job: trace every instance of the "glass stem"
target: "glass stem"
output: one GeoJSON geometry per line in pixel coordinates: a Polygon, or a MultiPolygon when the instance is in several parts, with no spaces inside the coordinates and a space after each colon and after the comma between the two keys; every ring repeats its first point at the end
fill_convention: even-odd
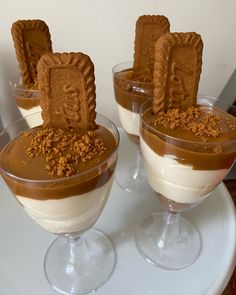
{"type": "Polygon", "coordinates": [[[142,157],[140,145],[137,145],[137,150],[135,162],[136,164],[135,169],[133,175],[133,179],[135,180],[141,177],[141,171],[142,161],[142,157]]]}
{"type": "Polygon", "coordinates": [[[67,261],[66,272],[69,273],[75,272],[79,265],[81,268],[81,264],[80,261],[83,260],[83,262],[86,258],[85,256],[87,245],[86,239],[84,234],[83,234],[79,236],[68,236],[67,239],[68,251],[67,256],[68,254],[67,261]]]}
{"type": "Polygon", "coordinates": [[[163,218],[163,222],[161,231],[157,238],[157,244],[160,249],[163,249],[171,247],[175,242],[175,241],[179,240],[180,234],[180,214],[176,212],[168,211],[164,213],[163,218]]]}

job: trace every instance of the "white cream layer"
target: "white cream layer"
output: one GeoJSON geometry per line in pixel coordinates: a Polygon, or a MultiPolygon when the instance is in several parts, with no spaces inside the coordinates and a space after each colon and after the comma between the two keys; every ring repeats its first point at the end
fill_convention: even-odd
{"type": "Polygon", "coordinates": [[[163,195],[176,202],[183,203],[195,203],[200,201],[208,195],[224,178],[228,171],[227,169],[213,170],[193,170],[191,166],[184,165],[179,163],[170,156],[161,157],[152,150],[144,141],[142,137],[140,137],[141,148],[144,159],[144,163],[150,185],[155,191],[163,195]]]}
{"type": "Polygon", "coordinates": [[[77,196],[73,196],[62,199],[44,200],[40,200],[32,199],[20,196],[16,196],[28,215],[37,223],[42,227],[47,230],[54,233],[69,233],[82,231],[87,229],[93,225],[97,220],[104,207],[112,185],[113,177],[111,177],[104,185],[92,191],[77,196]]]}
{"type": "MultiPolygon", "coordinates": [[[[20,112],[23,118],[37,112],[41,112],[42,110],[40,106],[35,106],[35,107],[28,109],[23,109],[25,108],[18,107],[20,112]]],[[[32,116],[34,117],[30,117],[26,118],[27,124],[28,124],[30,128],[40,125],[43,123],[41,116],[32,116]]]]}
{"type": "Polygon", "coordinates": [[[123,128],[127,133],[139,136],[139,131],[140,117],[139,113],[136,113],[128,110],[123,107],[119,104],[117,102],[118,111],[121,124],[123,128]]]}

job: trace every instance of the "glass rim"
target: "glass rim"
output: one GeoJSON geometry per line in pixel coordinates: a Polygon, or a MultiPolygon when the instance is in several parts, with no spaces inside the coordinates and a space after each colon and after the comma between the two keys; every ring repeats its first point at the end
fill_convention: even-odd
{"type": "MultiPolygon", "coordinates": [[[[116,75],[122,71],[130,69],[133,70],[133,61],[127,61],[119,63],[112,67],[112,72],[113,76],[118,76],[116,75]],[[122,70],[118,71],[115,70],[121,66],[125,66],[126,67],[122,70]]],[[[130,81],[128,82],[133,83],[137,85],[147,85],[149,86],[154,84],[151,82],[146,82],[138,81],[130,79],[118,78],[118,79],[126,81],[130,81]]]]}
{"type": "MultiPolygon", "coordinates": [[[[118,129],[114,123],[109,119],[105,116],[98,113],[96,113],[96,117],[98,116],[111,124],[116,132],[116,136],[110,131],[115,138],[117,144],[115,149],[108,158],[99,163],[95,166],[89,169],[78,174],[74,174],[74,175],[68,177],[68,176],[49,179],[41,179],[43,180],[25,178],[17,176],[7,171],[0,166],[0,175],[4,176],[5,175],[14,179],[21,182],[34,183],[49,183],[56,182],[56,183],[78,178],[82,178],[84,175],[89,174],[98,169],[105,163],[117,152],[120,142],[120,135],[118,129]]],[[[27,118],[37,114],[40,114],[42,112],[35,112],[31,114],[26,116],[25,116],[6,126],[2,132],[0,132],[0,137],[4,135],[7,131],[7,129],[12,127],[15,125],[19,124],[19,123],[27,118]]],[[[8,145],[11,140],[3,147],[4,148],[0,151],[0,155],[2,151],[8,145]]],[[[19,134],[15,136],[14,139],[19,135],[22,131],[19,131],[19,134]]],[[[42,125],[38,125],[34,127],[41,126],[42,125]]],[[[31,129],[30,127],[29,129],[25,130],[24,131],[31,129]]]]}
{"type": "MultiPolygon", "coordinates": [[[[21,78],[21,74],[19,73],[14,74],[16,75],[11,76],[9,80],[8,79],[9,84],[12,89],[13,92],[15,90],[23,92],[37,93],[39,92],[38,89],[30,89],[23,87],[25,85],[21,84],[20,85],[21,78]]],[[[23,96],[22,98],[24,98],[23,96]]]]}
{"type": "MultiPolygon", "coordinates": [[[[39,92],[39,90],[37,89],[31,89],[23,88],[19,86],[12,86],[14,87],[13,90],[15,90],[19,91],[23,93],[28,92],[26,93],[31,93],[38,94],[39,92]]],[[[26,98],[30,98],[28,97],[19,97],[23,99],[26,98]]],[[[34,97],[32,98],[36,98],[38,97],[34,97]]]]}
{"type": "MultiPolygon", "coordinates": [[[[165,134],[162,132],[154,128],[149,124],[143,120],[143,112],[145,107],[153,101],[153,98],[150,98],[147,100],[141,105],[139,113],[140,115],[140,121],[143,124],[147,125],[149,129],[153,131],[154,133],[159,134],[165,138],[180,143],[193,144],[203,146],[213,146],[217,144],[218,145],[223,146],[230,143],[236,143],[236,139],[231,141],[229,140],[218,142],[206,142],[196,141],[192,141],[185,139],[177,138],[173,136],[165,134]]],[[[234,105],[226,103],[222,100],[218,99],[214,97],[198,94],[197,97],[197,102],[199,98],[200,99],[211,99],[212,101],[219,102],[226,106],[227,106],[228,109],[231,108],[235,109],[236,112],[236,108],[234,105]]],[[[227,114],[235,118],[236,121],[236,117],[228,113],[227,114]]],[[[208,106],[212,108],[214,106],[208,106]]]]}

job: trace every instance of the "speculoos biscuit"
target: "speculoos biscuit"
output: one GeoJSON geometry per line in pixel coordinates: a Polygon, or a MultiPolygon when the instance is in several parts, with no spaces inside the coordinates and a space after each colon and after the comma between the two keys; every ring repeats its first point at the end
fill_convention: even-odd
{"type": "Polygon", "coordinates": [[[196,103],[198,88],[200,78],[202,63],[202,57],[203,43],[200,35],[194,32],[188,32],[186,33],[168,33],[159,38],[155,46],[154,81],[153,79],[154,87],[153,112],[157,113],[161,111],[166,111],[172,108],[180,108],[181,110],[185,110],[190,106],[194,106],[196,103]]]}
{"type": "Polygon", "coordinates": [[[95,129],[96,125],[95,121],[96,115],[95,109],[96,105],[96,96],[95,85],[94,66],[89,56],[80,52],[76,53],[70,52],[72,53],[47,53],[42,56],[38,63],[37,69],[38,73],[37,77],[39,88],[40,103],[42,110],[42,117],[44,121],[44,126],[51,126],[63,128],[95,129]]]}
{"type": "Polygon", "coordinates": [[[135,33],[134,54],[134,72],[136,76],[144,76],[144,78],[148,80],[152,80],[154,63],[155,44],[159,38],[170,30],[170,24],[167,17],[160,15],[143,15],[138,18],[136,25],[135,33]],[[147,77],[150,76],[151,78],[147,77]]]}
{"type": "Polygon", "coordinates": [[[27,86],[28,88],[32,88],[32,85],[37,84],[37,71],[36,69],[38,61],[44,53],[52,51],[52,45],[51,38],[48,26],[44,21],[40,20],[18,20],[12,24],[11,32],[13,40],[17,58],[20,70],[23,84],[27,86]]]}

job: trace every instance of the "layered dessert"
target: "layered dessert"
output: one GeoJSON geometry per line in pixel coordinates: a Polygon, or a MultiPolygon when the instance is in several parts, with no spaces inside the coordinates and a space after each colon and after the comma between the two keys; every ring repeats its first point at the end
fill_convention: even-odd
{"type": "Polygon", "coordinates": [[[185,217],[179,216],[181,212],[196,206],[208,196],[224,178],[235,161],[236,155],[236,119],[228,111],[230,106],[218,100],[198,95],[198,88],[202,66],[202,57],[203,43],[200,35],[194,32],[180,32],[176,33],[168,33],[160,37],[155,46],[154,85],[153,97],[142,105],[140,111],[141,118],[140,135],[140,143],[146,172],[149,183],[164,205],[165,212],[157,212],[147,217],[137,225],[135,238],[137,247],[141,255],[145,257],[147,261],[159,267],[169,270],[178,270],[190,266],[198,258],[202,248],[202,241],[200,233],[185,217]]]}
{"type": "Polygon", "coordinates": [[[170,25],[168,20],[165,16],[155,15],[143,15],[137,19],[135,31],[134,54],[134,59],[133,63],[126,63],[120,64],[113,68],[113,79],[115,96],[120,120],[122,127],[128,134],[131,140],[137,143],[139,135],[139,123],[140,119],[139,112],[139,108],[144,101],[153,96],[153,87],[152,83],[153,79],[154,57],[154,49],[156,41],[164,34],[169,31],[169,27],[170,25]]]}
{"type": "Polygon", "coordinates": [[[40,101],[42,112],[29,115],[29,119],[37,117],[33,122],[36,126],[28,127],[24,118],[7,127],[0,135],[0,173],[11,191],[25,211],[35,222],[48,231],[59,235],[51,244],[46,252],[44,260],[44,271],[48,282],[56,290],[64,294],[74,293],[83,294],[96,290],[110,277],[114,269],[116,257],[111,241],[105,234],[96,229],[91,228],[100,215],[105,205],[112,185],[114,172],[117,160],[119,137],[118,130],[112,122],[103,116],[96,113],[96,99],[94,66],[89,56],[80,52],[63,53],[44,53],[37,64],[37,77],[40,101]],[[41,118],[42,124],[37,126],[36,122],[41,118]]]}
{"type": "Polygon", "coordinates": [[[236,118],[227,112],[228,105],[207,97],[197,98],[198,85],[201,71],[203,42],[200,35],[194,32],[186,33],[168,33],[162,36],[156,44],[155,51],[154,84],[154,98],[147,103],[142,108],[141,141],[141,146],[147,170],[148,179],[154,190],[168,199],[178,203],[193,204],[199,202],[209,194],[225,177],[236,157],[236,118]]]}
{"type": "Polygon", "coordinates": [[[40,126],[24,132],[8,144],[1,153],[0,164],[3,178],[20,203],[28,214],[40,225],[47,230],[54,233],[71,233],[88,229],[96,221],[102,210],[106,202],[112,184],[113,174],[116,163],[116,153],[117,141],[109,130],[102,126],[98,126],[95,131],[68,130],[49,128],[44,128],[40,126]]]}
{"type": "MultiPolygon", "coordinates": [[[[52,52],[52,43],[49,28],[43,20],[35,19],[37,20],[18,20],[12,24],[11,32],[16,54],[16,56],[19,66],[20,74],[13,77],[10,83],[15,100],[22,115],[24,117],[36,112],[41,111],[39,104],[37,74],[37,63],[42,55],[47,52],[52,52]]],[[[32,127],[33,122],[28,122],[29,126],[32,127]]]]}
{"type": "MultiPolygon", "coordinates": [[[[37,87],[37,85],[32,85],[30,89],[27,85],[23,85],[22,80],[19,75],[15,75],[9,82],[12,92],[12,94],[15,100],[22,117],[26,117],[34,113],[39,112],[42,110],[40,106],[39,95],[37,87]]],[[[26,118],[27,123],[30,127],[41,124],[43,120],[40,120],[34,124],[32,121],[32,119],[30,120],[26,118]]]]}
{"type": "Polygon", "coordinates": [[[157,114],[153,113],[152,100],[142,115],[141,138],[140,140],[149,181],[153,189],[173,201],[179,203],[195,203],[199,202],[204,198],[223,180],[233,163],[236,157],[236,118],[226,112],[214,107],[213,105],[201,104],[188,108],[185,112],[178,109],[171,109],[166,112],[161,112],[157,114]]]}
{"type": "Polygon", "coordinates": [[[34,116],[34,128],[25,131],[25,125],[20,121],[15,125],[11,126],[7,132],[14,134],[21,133],[7,144],[1,152],[0,157],[0,170],[5,181],[27,213],[39,224],[45,229],[54,233],[63,234],[82,232],[91,227],[99,216],[106,202],[112,183],[114,170],[116,165],[119,136],[115,126],[106,118],[96,114],[95,110],[96,102],[94,67],[92,62],[88,56],[82,53],[48,53],[43,55],[38,64],[38,76],[40,96],[40,105],[42,109],[42,113],[30,115],[29,119],[34,116]],[[43,125],[37,126],[36,122],[43,119],[43,125]]]}
{"type": "Polygon", "coordinates": [[[15,99],[18,106],[18,108],[23,118],[33,113],[41,111],[41,106],[40,108],[39,101],[38,92],[37,90],[29,89],[31,90],[27,89],[21,88],[22,96],[16,96],[15,99]]]}
{"type": "Polygon", "coordinates": [[[153,95],[153,86],[149,77],[149,81],[139,81],[138,77],[135,78],[132,66],[130,63],[124,63],[113,69],[113,74],[114,90],[117,106],[120,121],[123,128],[127,133],[133,142],[138,142],[139,132],[140,117],[139,112],[140,107],[145,100],[153,95]]]}

